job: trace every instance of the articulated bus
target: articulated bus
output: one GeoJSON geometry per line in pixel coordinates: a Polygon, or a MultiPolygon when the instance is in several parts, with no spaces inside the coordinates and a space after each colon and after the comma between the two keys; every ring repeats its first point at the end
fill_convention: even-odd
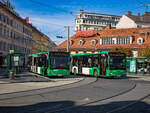
{"type": "Polygon", "coordinates": [[[103,52],[93,53],[82,53],[71,55],[71,71],[74,75],[78,74],[82,74],[87,75],[98,77],[102,76],[105,77],[117,77],[126,76],[126,57],[125,53],[117,52],[113,52],[101,51],[103,52]]]}
{"type": "Polygon", "coordinates": [[[70,73],[70,56],[68,52],[39,52],[41,53],[31,54],[29,56],[29,61],[28,63],[30,67],[30,71],[36,73],[40,74],[44,76],[68,76],[70,73]]]}

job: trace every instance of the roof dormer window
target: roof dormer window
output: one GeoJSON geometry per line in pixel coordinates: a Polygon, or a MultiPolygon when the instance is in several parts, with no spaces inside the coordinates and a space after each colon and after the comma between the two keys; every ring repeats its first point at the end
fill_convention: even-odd
{"type": "Polygon", "coordinates": [[[74,41],[72,40],[70,40],[70,46],[73,45],[74,41]]]}
{"type": "Polygon", "coordinates": [[[141,37],[137,39],[137,43],[139,44],[143,44],[143,40],[144,42],[143,37],[142,39],[141,37]]]}
{"type": "Polygon", "coordinates": [[[94,46],[96,45],[97,41],[96,39],[95,39],[91,41],[91,45],[94,46]]]}
{"type": "Polygon", "coordinates": [[[84,40],[80,40],[79,43],[80,47],[81,46],[84,44],[84,40]]]}

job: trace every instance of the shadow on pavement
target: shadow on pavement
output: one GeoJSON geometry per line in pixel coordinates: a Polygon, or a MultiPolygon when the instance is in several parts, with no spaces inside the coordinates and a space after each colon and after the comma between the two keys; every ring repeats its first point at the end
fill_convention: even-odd
{"type": "Polygon", "coordinates": [[[44,102],[31,105],[23,106],[16,106],[12,107],[10,106],[6,106],[4,107],[0,106],[0,113],[150,113],[150,105],[144,102],[140,101],[126,101],[114,102],[106,104],[100,105],[94,105],[86,106],[88,105],[82,106],[77,106],[76,107],[75,102],[71,101],[58,101],[56,102],[44,102]],[[130,103],[130,106],[126,107],[125,106],[129,105],[130,103]],[[133,103],[135,104],[132,104],[133,103]]]}

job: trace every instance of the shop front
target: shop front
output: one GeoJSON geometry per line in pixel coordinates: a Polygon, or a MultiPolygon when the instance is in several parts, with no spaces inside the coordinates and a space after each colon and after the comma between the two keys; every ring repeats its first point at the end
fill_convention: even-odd
{"type": "Polygon", "coordinates": [[[7,62],[6,55],[4,53],[0,52],[0,75],[5,75],[6,73],[7,62]]]}

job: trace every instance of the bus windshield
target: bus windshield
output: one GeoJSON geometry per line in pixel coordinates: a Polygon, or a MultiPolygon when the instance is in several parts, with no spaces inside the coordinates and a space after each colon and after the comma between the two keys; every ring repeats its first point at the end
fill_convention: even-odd
{"type": "Polygon", "coordinates": [[[125,57],[123,56],[110,56],[110,69],[126,69],[125,57]]]}
{"type": "Polygon", "coordinates": [[[69,60],[68,56],[52,56],[50,59],[51,64],[51,68],[56,69],[69,69],[69,60]]]}

